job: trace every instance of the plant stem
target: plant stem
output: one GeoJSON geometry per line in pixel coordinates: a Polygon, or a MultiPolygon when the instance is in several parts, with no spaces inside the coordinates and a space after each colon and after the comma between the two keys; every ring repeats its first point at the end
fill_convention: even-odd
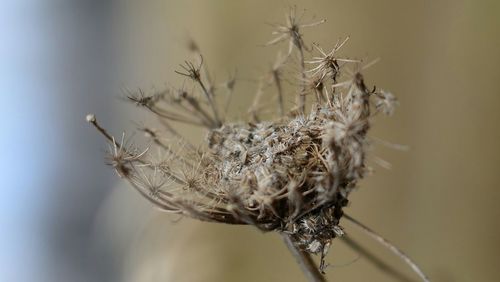
{"type": "Polygon", "coordinates": [[[407,282],[411,282],[415,280],[410,279],[405,275],[386,263],[376,255],[371,252],[362,246],[353,239],[345,235],[339,238],[348,246],[356,252],[363,256],[371,263],[376,267],[385,273],[395,278],[395,281],[407,282]]]}
{"type": "Polygon", "coordinates": [[[298,46],[299,54],[300,67],[301,73],[301,77],[302,81],[298,98],[299,102],[298,107],[299,105],[299,112],[303,114],[305,113],[305,108],[306,98],[305,94],[306,84],[305,86],[306,80],[305,65],[304,52],[302,46],[300,46],[299,48],[298,46]]]}
{"type": "Polygon", "coordinates": [[[426,282],[430,282],[429,278],[426,275],[416,263],[402,251],[391,243],[386,239],[379,235],[374,231],[357,220],[347,214],[344,214],[343,217],[348,220],[361,230],[392,252],[405,262],[421,279],[422,281],[426,282]]]}
{"type": "Polygon", "coordinates": [[[291,253],[295,258],[301,269],[309,282],[325,282],[327,281],[324,276],[320,273],[319,269],[315,264],[309,253],[301,250],[294,244],[291,238],[288,234],[282,234],[284,241],[291,253]]]}

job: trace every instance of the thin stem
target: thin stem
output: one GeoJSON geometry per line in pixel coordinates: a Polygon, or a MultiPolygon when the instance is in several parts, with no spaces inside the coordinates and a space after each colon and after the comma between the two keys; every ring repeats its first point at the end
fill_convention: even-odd
{"type": "Polygon", "coordinates": [[[343,217],[348,220],[361,230],[378,242],[387,248],[392,252],[402,259],[406,264],[410,266],[415,273],[420,277],[422,281],[426,282],[430,282],[429,278],[425,275],[418,265],[402,251],[391,243],[386,239],[379,235],[374,231],[360,222],[348,215],[345,213],[343,217]]]}
{"type": "Polygon", "coordinates": [[[160,118],[159,117],[159,121],[163,126],[164,128],[173,135],[179,138],[182,142],[188,146],[190,150],[197,152],[198,150],[193,144],[189,142],[179,133],[175,130],[169,122],[164,119],[160,118]]]}
{"type": "Polygon", "coordinates": [[[115,140],[103,127],[101,127],[96,118],[94,114],[88,114],[86,117],[87,122],[88,122],[94,126],[104,137],[116,147],[120,148],[122,145],[115,140]]]}
{"type": "Polygon", "coordinates": [[[298,98],[298,104],[299,112],[303,114],[304,112],[305,114],[305,106],[306,100],[305,91],[306,87],[305,85],[307,77],[306,78],[305,67],[305,63],[303,47],[302,46],[298,46],[299,56],[300,66],[301,76],[302,80],[301,87],[298,98]]]}
{"type": "Polygon", "coordinates": [[[224,108],[224,119],[227,119],[228,110],[231,102],[232,97],[234,92],[234,88],[236,79],[237,78],[233,77],[227,82],[227,95],[224,108]]]}
{"type": "Polygon", "coordinates": [[[273,80],[277,88],[278,92],[278,96],[279,108],[278,107],[280,117],[283,117],[284,115],[284,103],[282,89],[281,83],[280,76],[277,70],[273,70],[272,74],[273,76],[273,80]]]}
{"type": "Polygon", "coordinates": [[[282,234],[285,243],[293,256],[294,256],[301,269],[309,282],[325,282],[327,281],[324,276],[320,273],[319,269],[315,264],[309,253],[306,252],[299,249],[293,242],[289,234],[282,234]]]}
{"type": "Polygon", "coordinates": [[[257,113],[259,106],[260,99],[263,94],[263,89],[262,91],[263,85],[263,83],[261,79],[259,82],[259,85],[253,101],[252,105],[249,110],[249,114],[250,113],[253,120],[253,121],[257,123],[260,122],[260,118],[258,117],[258,113],[257,113]]]}
{"type": "Polygon", "coordinates": [[[200,77],[197,81],[205,95],[206,96],[214,115],[216,122],[215,126],[219,128],[222,124],[218,114],[217,108],[213,100],[213,93],[209,92],[205,85],[204,84],[201,80],[201,78],[200,77]]]}
{"type": "Polygon", "coordinates": [[[356,252],[363,256],[371,263],[380,270],[395,278],[397,281],[408,282],[412,282],[413,280],[408,278],[408,277],[391,266],[386,263],[381,259],[361,245],[353,239],[346,235],[339,238],[348,246],[356,252]]]}

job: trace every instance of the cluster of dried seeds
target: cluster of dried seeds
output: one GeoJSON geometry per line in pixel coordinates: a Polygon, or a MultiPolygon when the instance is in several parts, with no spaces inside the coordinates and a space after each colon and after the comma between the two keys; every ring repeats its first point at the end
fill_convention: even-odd
{"type": "MultiPolygon", "coordinates": [[[[324,258],[332,239],[345,234],[339,223],[351,192],[366,172],[367,135],[372,117],[379,112],[391,114],[397,101],[390,93],[369,88],[360,72],[362,61],[338,57],[338,51],[348,40],[339,41],[330,52],[325,52],[321,47],[313,45],[318,55],[306,61],[303,54],[308,50],[300,31],[302,27],[313,26],[325,21],[310,24],[299,24],[294,9],[287,17],[287,24],[277,26],[276,37],[268,45],[287,40],[291,43],[286,57],[279,57],[269,76],[262,80],[256,95],[256,102],[249,108],[249,121],[230,122],[222,119],[221,114],[226,110],[234,88],[235,79],[225,84],[229,94],[223,104],[205,69],[201,55],[198,62],[185,62],[179,74],[191,79],[200,91],[189,92],[183,89],[171,89],[149,95],[141,91],[128,95],[129,100],[157,115],[163,127],[162,131],[147,127],[141,128],[153,141],[147,150],[138,150],[123,139],[119,142],[100,127],[94,116],[87,117],[109,140],[111,145],[109,164],[147,199],[163,211],[180,214],[205,221],[252,225],[264,231],[276,231],[289,235],[295,245],[308,252],[322,255],[322,268],[324,268],[324,258]],[[293,54],[294,47],[297,51],[300,69],[296,79],[300,87],[296,106],[287,112],[284,103],[282,69],[293,54]],[[277,118],[265,121],[259,115],[259,100],[262,95],[264,84],[275,84],[277,91],[277,118]],[[193,145],[171,126],[171,121],[200,126],[207,130],[206,141],[201,147],[193,145]],[[315,97],[313,102],[306,104],[306,97],[315,97]],[[306,105],[310,105],[310,111],[306,112],[306,105]]],[[[192,51],[200,52],[195,44],[191,44],[192,51]]]]}

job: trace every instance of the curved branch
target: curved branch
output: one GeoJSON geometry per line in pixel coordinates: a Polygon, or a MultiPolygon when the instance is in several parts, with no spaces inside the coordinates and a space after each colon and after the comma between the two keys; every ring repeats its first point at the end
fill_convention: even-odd
{"type": "Polygon", "coordinates": [[[418,265],[402,251],[391,243],[386,239],[379,235],[374,231],[360,222],[345,213],[343,217],[344,217],[360,229],[379,243],[386,247],[388,249],[402,259],[406,264],[410,266],[415,273],[420,277],[422,281],[426,282],[430,282],[429,278],[425,275],[418,265]]]}

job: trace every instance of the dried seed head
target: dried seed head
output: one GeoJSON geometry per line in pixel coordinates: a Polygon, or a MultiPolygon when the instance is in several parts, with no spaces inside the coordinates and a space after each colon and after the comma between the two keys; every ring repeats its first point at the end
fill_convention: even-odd
{"type": "Polygon", "coordinates": [[[311,27],[319,25],[327,21],[323,19],[315,22],[307,23],[300,23],[301,19],[305,11],[301,15],[297,15],[297,8],[298,7],[294,6],[290,8],[289,12],[286,16],[286,24],[279,24],[275,25],[276,29],[271,33],[276,37],[265,44],[268,45],[272,45],[277,44],[283,41],[289,40],[288,54],[291,54],[293,47],[295,47],[300,50],[306,47],[305,46],[300,29],[304,28],[311,27]]]}
{"type": "MultiPolygon", "coordinates": [[[[279,57],[271,72],[273,78],[268,80],[276,85],[280,116],[264,121],[259,115],[260,98],[263,92],[262,83],[250,112],[252,121],[223,122],[219,115],[218,97],[204,69],[202,56],[200,64],[186,62],[180,75],[188,77],[199,87],[198,92],[175,89],[149,95],[141,92],[129,95],[127,99],[157,115],[165,128],[164,132],[145,127],[141,129],[152,140],[151,149],[140,151],[125,143],[123,135],[119,143],[99,126],[94,115],[88,115],[87,120],[106,136],[111,145],[108,163],[147,199],[164,211],[186,215],[200,220],[233,224],[248,224],[267,231],[272,230],[289,234],[296,245],[311,253],[325,255],[333,238],[344,235],[339,223],[351,192],[366,172],[367,133],[374,113],[381,112],[391,114],[397,101],[391,93],[367,88],[362,74],[354,70],[359,68],[360,61],[338,58],[337,53],[347,40],[340,42],[327,54],[316,44],[315,48],[321,55],[306,62],[313,66],[309,71],[302,68],[299,83],[308,83],[311,87],[304,87],[296,94],[302,98],[311,93],[317,98],[308,113],[302,110],[288,115],[283,104],[282,74],[280,70],[286,62],[286,58],[279,57]],[[207,132],[204,144],[198,147],[191,144],[172,128],[171,122],[187,123],[205,128],[207,132]]],[[[277,37],[267,44],[273,44],[288,39],[291,45],[301,50],[304,45],[299,28],[320,24],[300,24],[293,9],[284,26],[278,26],[277,37]]],[[[234,80],[230,80],[226,87],[231,93],[234,89],[234,80]]]]}

